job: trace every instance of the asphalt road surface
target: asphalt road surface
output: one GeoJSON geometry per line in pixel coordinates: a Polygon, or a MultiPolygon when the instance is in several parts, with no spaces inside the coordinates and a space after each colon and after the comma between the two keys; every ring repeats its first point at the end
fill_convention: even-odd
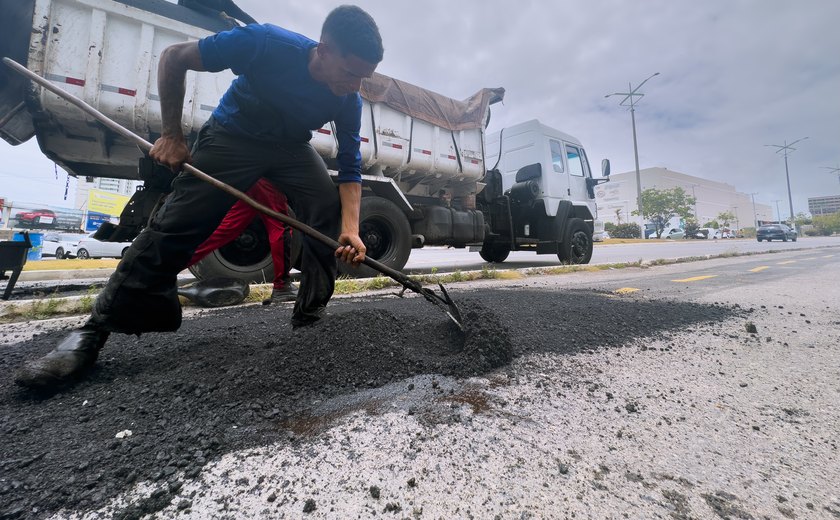
{"type": "Polygon", "coordinates": [[[4,344],[0,370],[0,518],[475,518],[839,518],[837,429],[840,422],[840,246],[654,267],[449,285],[466,316],[467,332],[463,337],[438,309],[418,297],[398,299],[389,292],[337,299],[323,323],[293,332],[287,324],[291,306],[249,306],[195,314],[178,333],[111,338],[91,379],[56,394],[35,396],[12,387],[9,374],[24,360],[46,352],[73,320],[3,327],[4,344]]]}
{"type": "MultiPolygon", "coordinates": [[[[840,237],[803,237],[794,242],[758,242],[754,239],[682,240],[652,241],[644,243],[622,244],[606,244],[596,243],[591,263],[610,263],[631,262],[641,260],[647,261],[685,257],[771,251],[784,251],[840,245],[840,237]]],[[[413,250],[406,267],[407,271],[414,273],[427,273],[434,269],[443,272],[458,270],[467,271],[481,269],[489,265],[481,259],[477,252],[471,252],[467,249],[430,247],[413,250]]],[[[553,266],[561,264],[556,255],[539,255],[529,252],[512,252],[506,261],[496,265],[500,268],[519,268],[553,266]]]]}

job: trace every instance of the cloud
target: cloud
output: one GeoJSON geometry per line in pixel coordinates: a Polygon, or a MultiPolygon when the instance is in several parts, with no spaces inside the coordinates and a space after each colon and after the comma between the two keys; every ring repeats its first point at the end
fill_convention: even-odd
{"type": "MultiPolygon", "coordinates": [[[[357,3],[373,15],[379,25],[387,51],[379,71],[455,98],[465,98],[481,88],[502,86],[508,89],[504,105],[494,107],[491,130],[533,118],[580,138],[594,163],[610,157],[615,173],[634,169],[630,116],[615,98],[604,99],[604,95],[629,88],[655,72],[662,73],[645,85],[636,116],[641,168],[659,166],[735,185],[741,192],[758,192],[757,201],[787,200],[783,160],[763,144],[778,144],[809,136],[789,159],[796,211],[807,211],[807,197],[840,192],[840,184],[822,167],[840,164],[840,60],[836,59],[840,43],[836,22],[840,17],[840,1],[816,0],[795,3],[781,0],[710,0],[702,3],[685,0],[647,0],[633,3],[619,0],[591,0],[495,2],[472,0],[420,0],[413,2],[361,0],[357,3]]],[[[317,39],[324,16],[339,3],[314,0],[304,3],[286,2],[280,10],[273,3],[256,0],[238,0],[238,4],[260,21],[275,23],[317,39]]]]}

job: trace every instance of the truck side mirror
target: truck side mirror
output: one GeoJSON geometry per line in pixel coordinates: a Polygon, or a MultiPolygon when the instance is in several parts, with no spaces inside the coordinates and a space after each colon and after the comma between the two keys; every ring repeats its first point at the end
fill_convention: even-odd
{"type": "Polygon", "coordinates": [[[602,177],[609,177],[610,175],[610,163],[609,159],[603,159],[601,165],[602,173],[602,177]]]}

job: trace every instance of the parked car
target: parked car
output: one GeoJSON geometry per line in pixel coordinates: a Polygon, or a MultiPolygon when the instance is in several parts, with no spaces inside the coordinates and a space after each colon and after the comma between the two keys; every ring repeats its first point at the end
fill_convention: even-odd
{"type": "Polygon", "coordinates": [[[696,238],[705,239],[718,239],[722,237],[721,231],[719,229],[711,228],[700,228],[696,234],[696,238]]]}
{"type": "Polygon", "coordinates": [[[597,232],[593,234],[593,241],[598,242],[599,242],[610,239],[611,238],[609,234],[606,230],[605,230],[601,232],[597,232]]]}
{"type": "Polygon", "coordinates": [[[756,237],[758,242],[765,240],[769,242],[775,239],[785,241],[791,240],[795,242],[797,239],[797,233],[785,224],[767,224],[759,227],[756,233],[756,237]]]}
{"type": "Polygon", "coordinates": [[[76,257],[79,240],[85,236],[80,234],[58,233],[49,233],[44,235],[42,250],[42,256],[53,256],[57,259],[76,257]]]}
{"type": "Polygon", "coordinates": [[[683,239],[685,235],[684,230],[676,228],[672,228],[661,235],[661,239],[683,239]]]}
{"type": "Polygon", "coordinates": [[[122,258],[132,242],[105,242],[94,239],[91,234],[83,238],[79,241],[76,253],[76,257],[80,259],[95,258],[122,258]]]}
{"type": "Polygon", "coordinates": [[[54,211],[47,209],[39,209],[35,210],[18,212],[15,216],[19,226],[35,227],[36,226],[45,226],[49,227],[54,225],[56,221],[56,215],[54,211]]]}

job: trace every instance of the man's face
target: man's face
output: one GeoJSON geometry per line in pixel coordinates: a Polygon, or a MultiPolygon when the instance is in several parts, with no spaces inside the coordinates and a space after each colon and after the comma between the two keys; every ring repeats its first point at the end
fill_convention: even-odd
{"type": "Polygon", "coordinates": [[[324,67],[325,76],[324,81],[334,95],[341,96],[358,92],[363,79],[371,77],[378,64],[372,64],[352,54],[342,54],[338,49],[331,45],[326,45],[322,43],[319,49],[324,67]]]}

